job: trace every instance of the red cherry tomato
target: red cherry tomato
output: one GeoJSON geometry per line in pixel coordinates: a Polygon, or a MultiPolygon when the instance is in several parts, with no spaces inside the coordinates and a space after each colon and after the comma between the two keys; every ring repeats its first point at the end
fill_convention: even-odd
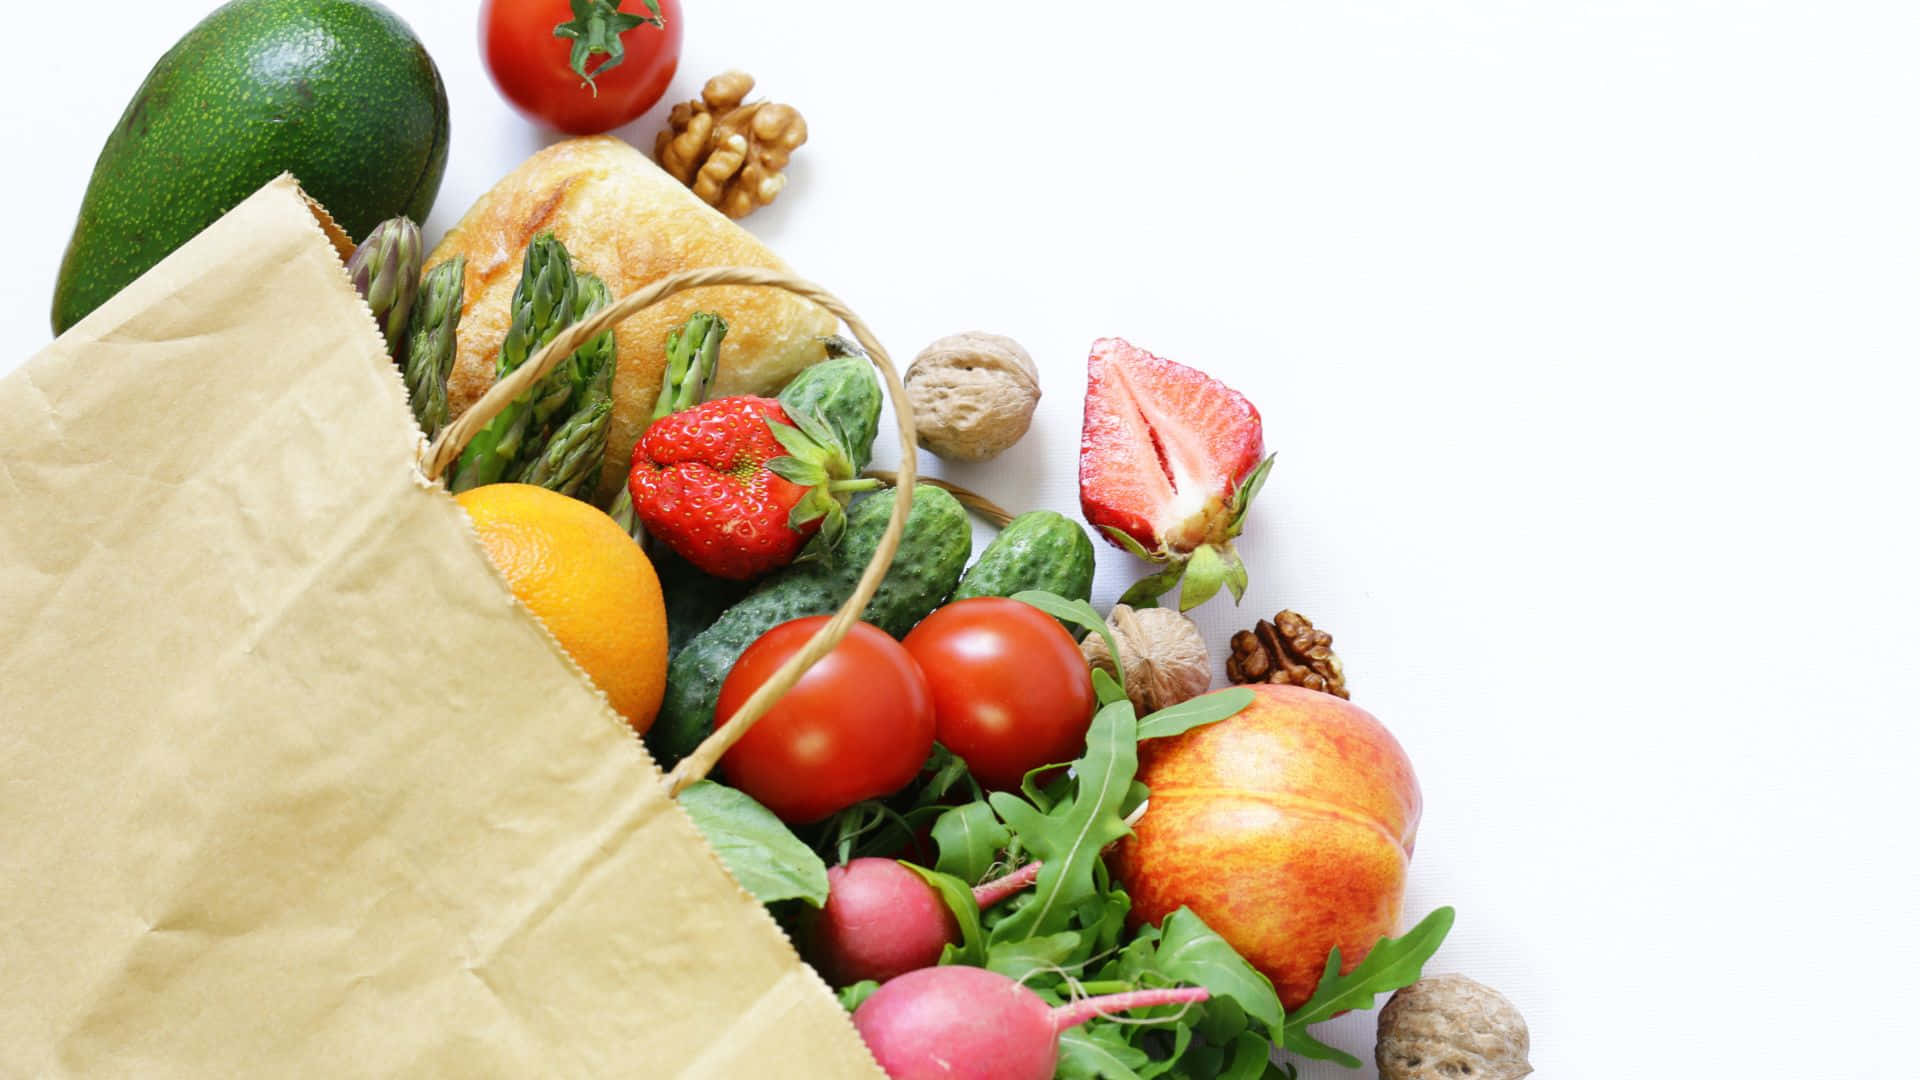
{"type": "MultiPolygon", "coordinates": [[[[799,682],[721,759],[726,779],[790,823],[814,822],[861,800],[891,794],[913,780],[932,751],[934,732],[933,704],[924,678],[902,645],[870,624],[856,622],[840,644],[805,673],[799,682]]],[[[755,691],[829,619],[826,615],[794,620],[772,628],[747,648],[723,683],[716,707],[716,724],[725,724],[755,691]]]]}
{"type": "MultiPolygon", "coordinates": [[[[660,100],[676,71],[683,31],[680,0],[658,0],[663,26],[638,25],[618,36],[625,56],[618,66],[595,70],[609,59],[607,52],[593,54],[584,66],[595,75],[590,87],[571,66],[572,39],[554,36],[555,26],[575,20],[568,0],[485,0],[481,8],[481,43],[488,71],[500,93],[523,113],[569,134],[593,134],[610,130],[636,118],[660,100]]],[[[606,0],[623,12],[649,16],[644,0],[606,0]]]]}
{"type": "Polygon", "coordinates": [[[989,788],[1015,789],[1026,772],[1046,764],[1073,760],[1082,752],[1095,703],[1088,666],[1074,639],[1056,620],[1033,607],[1011,599],[984,597],[953,602],[928,616],[902,642],[921,669],[934,698],[937,740],[966,762],[976,779],[989,788]]]}

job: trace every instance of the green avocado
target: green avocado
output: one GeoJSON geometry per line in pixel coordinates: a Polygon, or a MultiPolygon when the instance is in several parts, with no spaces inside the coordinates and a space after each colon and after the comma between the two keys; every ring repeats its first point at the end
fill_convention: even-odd
{"type": "Polygon", "coordinates": [[[444,175],[449,143],[448,102],[440,75],[423,46],[401,19],[371,0],[232,0],[196,25],[159,60],[126,108],[98,157],[56,284],[51,317],[56,335],[64,331],[274,177],[288,171],[357,240],[384,219],[402,214],[424,222],[444,175]]]}

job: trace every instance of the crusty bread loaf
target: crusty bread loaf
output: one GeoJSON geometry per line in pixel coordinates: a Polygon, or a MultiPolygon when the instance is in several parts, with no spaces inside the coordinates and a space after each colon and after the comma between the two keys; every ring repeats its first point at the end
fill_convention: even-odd
{"type": "MultiPolygon", "coordinates": [[[[467,258],[463,309],[448,392],[450,415],[462,413],[492,384],[499,347],[509,325],[509,303],[529,240],[540,231],[551,230],[574,257],[576,268],[599,275],[618,298],[673,272],[694,267],[741,265],[786,269],[786,265],[757,239],[700,200],[630,145],[610,135],[565,140],[536,153],[479,199],[428,256],[428,268],[456,254],[467,258]]],[[[779,290],[753,287],[715,287],[682,292],[618,324],[613,413],[600,494],[616,493],[660,387],[666,335],[697,310],[715,311],[728,323],[712,394],[773,393],[803,367],[824,357],[821,338],[833,332],[836,320],[817,306],[779,290]]]]}

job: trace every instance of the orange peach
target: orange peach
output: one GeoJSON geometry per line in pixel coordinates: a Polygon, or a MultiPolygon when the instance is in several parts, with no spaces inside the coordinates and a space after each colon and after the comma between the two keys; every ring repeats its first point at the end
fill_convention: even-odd
{"type": "Polygon", "coordinates": [[[1148,809],[1110,859],[1113,873],[1132,899],[1134,919],[1155,924],[1184,904],[1273,980],[1286,1009],[1295,1009],[1311,998],[1332,947],[1340,947],[1344,970],[1351,970],[1380,936],[1396,932],[1422,802],[1411,764],[1395,739],[1371,714],[1337,697],[1292,686],[1257,685],[1255,703],[1229,719],[1176,736],[1142,742],[1140,779],[1151,789],[1148,809]]]}

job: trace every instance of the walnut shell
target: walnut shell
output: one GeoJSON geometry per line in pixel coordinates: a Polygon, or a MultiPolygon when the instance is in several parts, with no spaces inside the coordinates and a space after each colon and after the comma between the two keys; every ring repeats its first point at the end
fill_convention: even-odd
{"type": "Polygon", "coordinates": [[[1376,1060],[1382,1080],[1519,1080],[1533,1072],[1529,1062],[1529,1035],[1524,1019],[1513,1004],[1498,992],[1462,975],[1442,975],[1425,978],[1396,992],[1379,1014],[1376,1060]]]}
{"type": "Polygon", "coordinates": [[[1019,440],[1028,429],[1040,395],[1037,369],[1025,349],[1008,337],[975,331],[945,336],[926,347],[908,369],[903,380],[917,429],[919,445],[946,460],[974,462],[989,460],[1019,440]]]}
{"type": "MultiPolygon", "coordinates": [[[[1152,608],[1137,610],[1123,604],[1115,606],[1108,619],[1126,671],[1125,689],[1140,716],[1190,699],[1206,692],[1211,684],[1210,661],[1206,644],[1196,623],[1172,609],[1152,608]]],[[[1091,633],[1080,644],[1090,666],[1114,670],[1105,640],[1099,634],[1091,633]]]]}

